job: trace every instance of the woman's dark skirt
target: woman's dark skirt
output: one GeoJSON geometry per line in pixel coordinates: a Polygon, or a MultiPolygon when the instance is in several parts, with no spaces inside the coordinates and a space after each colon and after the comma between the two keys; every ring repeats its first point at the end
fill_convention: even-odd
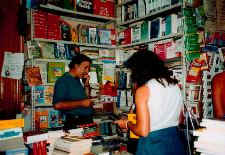
{"type": "Polygon", "coordinates": [[[147,137],[143,137],[139,139],[136,155],[186,155],[185,147],[180,136],[180,134],[177,127],[170,127],[168,128],[167,128],[151,132],[149,134],[147,137]]]}

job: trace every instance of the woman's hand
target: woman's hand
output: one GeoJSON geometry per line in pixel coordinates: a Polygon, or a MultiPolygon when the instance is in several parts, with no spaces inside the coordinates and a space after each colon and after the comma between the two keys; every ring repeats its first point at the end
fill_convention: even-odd
{"type": "Polygon", "coordinates": [[[123,131],[127,131],[128,129],[128,125],[127,127],[128,123],[128,120],[126,119],[121,119],[114,122],[114,123],[118,125],[122,130],[123,128],[123,131]]]}

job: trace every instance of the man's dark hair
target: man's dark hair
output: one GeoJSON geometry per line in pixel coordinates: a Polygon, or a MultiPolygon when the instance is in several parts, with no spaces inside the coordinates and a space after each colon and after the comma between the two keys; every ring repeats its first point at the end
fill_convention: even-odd
{"type": "Polygon", "coordinates": [[[159,82],[164,86],[165,86],[163,79],[167,81],[168,84],[177,84],[178,82],[178,80],[171,78],[172,72],[165,66],[163,61],[154,53],[151,51],[143,50],[139,50],[130,57],[124,64],[127,68],[131,69],[132,75],[131,73],[131,78],[133,82],[138,84],[138,86],[141,86],[145,84],[150,80],[152,79],[156,79],[159,82]]]}
{"type": "Polygon", "coordinates": [[[87,61],[91,63],[91,59],[87,56],[83,54],[76,54],[78,55],[74,56],[68,66],[69,66],[70,69],[74,68],[75,63],[76,64],[80,65],[82,62],[87,61]]]}

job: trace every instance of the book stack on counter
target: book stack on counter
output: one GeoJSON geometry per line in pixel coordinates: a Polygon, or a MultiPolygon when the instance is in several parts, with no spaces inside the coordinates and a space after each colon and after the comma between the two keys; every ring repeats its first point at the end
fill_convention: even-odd
{"type": "Polygon", "coordinates": [[[74,136],[66,136],[59,138],[55,141],[53,153],[52,155],[82,155],[86,153],[90,153],[91,152],[92,140],[93,139],[86,139],[82,137],[74,136]]]}
{"type": "Polygon", "coordinates": [[[24,144],[22,129],[17,127],[18,128],[12,128],[1,130],[0,131],[0,154],[7,154],[5,155],[14,154],[21,154],[28,155],[28,150],[24,144]]]}
{"type": "Polygon", "coordinates": [[[219,120],[207,119],[203,119],[199,126],[206,127],[204,128],[193,131],[193,135],[198,137],[196,141],[194,143],[194,147],[195,147],[197,152],[200,152],[201,154],[208,155],[224,155],[225,153],[225,120],[219,120]]]}

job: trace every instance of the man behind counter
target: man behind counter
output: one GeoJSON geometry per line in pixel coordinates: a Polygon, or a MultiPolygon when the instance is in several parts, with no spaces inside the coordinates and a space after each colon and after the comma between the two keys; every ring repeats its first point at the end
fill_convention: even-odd
{"type": "Polygon", "coordinates": [[[66,116],[66,119],[64,123],[64,130],[66,130],[74,128],[78,125],[89,123],[93,122],[92,118],[93,110],[91,107],[92,103],[90,99],[88,99],[88,95],[84,89],[89,87],[89,80],[90,78],[88,74],[90,69],[91,59],[88,57],[82,54],[77,54],[79,55],[74,56],[71,61],[69,65],[69,72],[67,72],[61,77],[56,81],[54,89],[53,102],[54,108],[62,112],[62,114],[66,116]],[[83,83],[81,83],[81,80],[86,81],[83,83]]]}

